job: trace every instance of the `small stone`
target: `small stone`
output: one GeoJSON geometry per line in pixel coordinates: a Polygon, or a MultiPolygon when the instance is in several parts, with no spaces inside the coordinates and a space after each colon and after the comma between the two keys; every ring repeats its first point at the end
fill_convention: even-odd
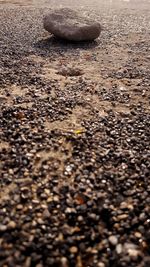
{"type": "Polygon", "coordinates": [[[54,203],[55,202],[59,202],[59,198],[56,194],[53,198],[54,203]]]}
{"type": "Polygon", "coordinates": [[[120,220],[125,220],[128,216],[128,214],[120,214],[122,215],[118,215],[117,218],[120,222],[120,220]]]}
{"type": "Polygon", "coordinates": [[[118,244],[116,247],[116,250],[117,254],[121,254],[123,250],[122,244],[118,244]]]}
{"type": "Polygon", "coordinates": [[[43,212],[43,218],[46,219],[50,217],[50,214],[48,210],[49,209],[45,209],[43,212]]]}
{"type": "Polygon", "coordinates": [[[44,192],[48,195],[50,195],[50,190],[46,188],[45,187],[44,192]]]}
{"type": "Polygon", "coordinates": [[[78,252],[78,248],[74,246],[73,245],[70,249],[70,253],[75,254],[78,252]]]}
{"type": "Polygon", "coordinates": [[[44,221],[40,218],[38,218],[37,221],[37,223],[41,225],[42,224],[44,224],[44,221]]]}
{"type": "Polygon", "coordinates": [[[117,237],[112,235],[113,236],[111,236],[108,238],[110,243],[112,244],[110,245],[116,246],[118,242],[118,238],[117,237]]]}
{"type": "Polygon", "coordinates": [[[135,249],[128,249],[128,252],[129,256],[133,259],[137,259],[138,255],[139,255],[139,251],[135,249]]]}
{"type": "Polygon", "coordinates": [[[0,232],[5,232],[7,229],[6,225],[0,225],[0,232]]]}
{"type": "Polygon", "coordinates": [[[15,229],[16,227],[16,223],[14,221],[10,221],[7,226],[7,228],[11,229],[15,229]]]}
{"type": "Polygon", "coordinates": [[[69,214],[70,213],[76,213],[76,210],[74,208],[70,208],[68,206],[65,211],[65,213],[69,214]]]}
{"type": "Polygon", "coordinates": [[[68,165],[67,167],[66,165],[66,170],[67,172],[71,172],[72,170],[72,166],[68,165]]]}
{"type": "Polygon", "coordinates": [[[77,221],[81,222],[84,221],[83,215],[82,217],[81,215],[77,217],[77,221]]]}
{"type": "Polygon", "coordinates": [[[22,210],[23,209],[23,205],[22,204],[18,204],[17,206],[17,210],[22,210]]]}
{"type": "Polygon", "coordinates": [[[26,261],[25,262],[24,267],[30,267],[31,265],[31,257],[27,257],[26,261]]]}
{"type": "Polygon", "coordinates": [[[134,233],[135,237],[140,238],[142,237],[142,234],[139,232],[135,232],[135,235],[134,233]]]}
{"type": "Polygon", "coordinates": [[[140,252],[138,251],[140,250],[138,250],[136,245],[132,243],[125,243],[124,247],[128,254],[132,259],[137,259],[138,256],[140,252]]]}
{"type": "Polygon", "coordinates": [[[61,259],[61,263],[62,265],[60,266],[64,267],[68,267],[68,261],[66,257],[62,257],[61,259]]]}
{"type": "Polygon", "coordinates": [[[8,170],[8,171],[10,175],[13,175],[14,173],[15,172],[11,169],[8,170]]]}
{"type": "Polygon", "coordinates": [[[21,187],[21,192],[22,192],[21,196],[23,199],[27,199],[29,194],[29,188],[27,187],[23,187],[22,189],[21,187]]]}
{"type": "Polygon", "coordinates": [[[96,265],[99,267],[105,267],[105,264],[102,262],[100,262],[96,265]]]}

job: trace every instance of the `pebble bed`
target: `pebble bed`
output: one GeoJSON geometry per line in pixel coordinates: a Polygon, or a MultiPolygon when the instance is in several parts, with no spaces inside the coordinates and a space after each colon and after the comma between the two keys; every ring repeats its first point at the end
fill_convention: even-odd
{"type": "Polygon", "coordinates": [[[75,44],[63,42],[48,36],[42,27],[42,18],[47,11],[47,7],[31,6],[22,7],[16,6],[0,6],[0,113],[0,265],[4,267],[46,267],[50,266],[59,267],[150,267],[150,91],[149,20],[150,12],[147,1],[141,8],[124,3],[111,9],[100,4],[100,10],[89,11],[87,7],[85,12],[96,19],[101,21],[103,29],[101,36],[96,42],[75,44]]]}

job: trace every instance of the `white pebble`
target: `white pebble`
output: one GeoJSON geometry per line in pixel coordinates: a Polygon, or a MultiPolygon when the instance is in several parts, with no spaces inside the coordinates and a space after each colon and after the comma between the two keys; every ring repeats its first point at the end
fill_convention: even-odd
{"type": "Polygon", "coordinates": [[[117,254],[121,254],[123,250],[123,248],[121,244],[119,244],[116,246],[116,250],[117,254]]]}
{"type": "Polygon", "coordinates": [[[109,242],[114,246],[116,246],[118,242],[118,238],[115,236],[113,235],[109,237],[109,242]]]}

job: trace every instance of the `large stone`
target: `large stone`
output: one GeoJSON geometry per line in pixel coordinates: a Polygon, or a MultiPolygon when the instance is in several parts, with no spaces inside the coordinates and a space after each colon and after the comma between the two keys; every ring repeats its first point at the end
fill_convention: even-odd
{"type": "Polygon", "coordinates": [[[75,11],[68,8],[64,8],[60,9],[57,9],[48,14],[44,17],[44,26],[45,30],[46,30],[57,37],[71,41],[91,41],[99,37],[101,31],[101,27],[99,23],[92,20],[82,15],[75,11]]]}

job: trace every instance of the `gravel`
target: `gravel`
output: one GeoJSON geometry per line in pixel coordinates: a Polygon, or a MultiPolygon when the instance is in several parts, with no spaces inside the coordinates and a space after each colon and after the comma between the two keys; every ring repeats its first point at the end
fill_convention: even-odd
{"type": "Polygon", "coordinates": [[[31,3],[20,7],[19,0],[16,4],[0,4],[1,21],[0,40],[1,55],[0,70],[0,170],[0,266],[29,266],[44,267],[48,266],[69,267],[146,267],[150,265],[150,181],[150,102],[149,83],[150,79],[149,56],[149,10],[148,1],[138,2],[118,2],[111,6],[94,0],[93,8],[84,1],[80,1],[86,14],[100,21],[103,26],[103,32],[97,42],[76,44],[63,42],[48,35],[42,28],[42,18],[49,8],[47,2],[41,6],[39,0],[37,5],[31,3]],[[76,69],[80,70],[76,76],[76,69]]]}

